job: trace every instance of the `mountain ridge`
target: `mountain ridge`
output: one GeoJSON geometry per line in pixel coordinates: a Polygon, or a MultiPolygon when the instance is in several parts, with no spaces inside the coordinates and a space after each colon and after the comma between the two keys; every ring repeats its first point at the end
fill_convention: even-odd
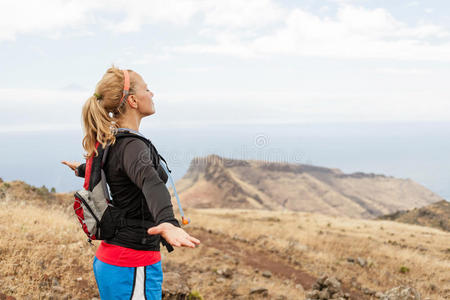
{"type": "Polygon", "coordinates": [[[357,172],[347,174],[336,168],[329,168],[311,165],[261,161],[262,160],[243,160],[226,158],[213,154],[205,157],[196,157],[192,160],[187,172],[177,183],[177,190],[187,207],[204,208],[235,208],[303,211],[362,218],[372,218],[404,209],[420,207],[443,199],[411,179],[401,179],[381,174],[357,172]]]}

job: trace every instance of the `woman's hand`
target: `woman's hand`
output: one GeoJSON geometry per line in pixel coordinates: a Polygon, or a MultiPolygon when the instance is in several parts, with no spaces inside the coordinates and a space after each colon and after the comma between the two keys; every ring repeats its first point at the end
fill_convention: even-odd
{"type": "Polygon", "coordinates": [[[66,165],[76,172],[77,167],[81,164],[78,162],[74,162],[62,161],[61,163],[66,165]]]}
{"type": "Polygon", "coordinates": [[[149,228],[147,232],[151,235],[156,234],[160,234],[167,242],[173,246],[180,247],[186,247],[195,248],[195,245],[201,244],[199,240],[191,236],[187,233],[181,228],[177,227],[170,223],[165,222],[153,227],[149,228]]]}

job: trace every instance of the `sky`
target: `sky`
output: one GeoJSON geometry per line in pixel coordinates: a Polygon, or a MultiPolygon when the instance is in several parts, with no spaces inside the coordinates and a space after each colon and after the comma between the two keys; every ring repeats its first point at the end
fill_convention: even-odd
{"type": "Polygon", "coordinates": [[[1,105],[0,132],[15,132],[81,130],[81,106],[94,91],[96,84],[111,65],[134,70],[141,74],[154,94],[156,114],[142,122],[143,127],[199,127],[215,124],[230,124],[323,122],[450,121],[450,88],[448,84],[450,57],[450,2],[442,0],[413,1],[351,0],[298,1],[278,0],[214,1],[192,0],[113,1],[55,0],[31,1],[0,1],[0,11],[5,12],[0,20],[0,101],[1,105]]]}

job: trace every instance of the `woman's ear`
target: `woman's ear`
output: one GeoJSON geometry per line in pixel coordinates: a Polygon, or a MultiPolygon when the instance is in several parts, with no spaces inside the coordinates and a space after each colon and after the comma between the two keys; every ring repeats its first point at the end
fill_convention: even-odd
{"type": "Polygon", "coordinates": [[[127,101],[130,107],[137,109],[138,108],[137,97],[136,99],[135,95],[129,95],[127,101]]]}

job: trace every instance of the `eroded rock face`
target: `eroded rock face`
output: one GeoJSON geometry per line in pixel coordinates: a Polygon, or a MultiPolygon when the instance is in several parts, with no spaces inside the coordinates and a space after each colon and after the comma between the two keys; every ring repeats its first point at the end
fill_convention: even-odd
{"type": "Polygon", "coordinates": [[[284,210],[316,212],[322,214],[346,216],[354,218],[371,218],[418,206],[424,206],[443,199],[419,184],[411,180],[396,178],[379,174],[368,174],[360,172],[345,175],[341,170],[302,164],[295,164],[254,160],[239,160],[223,158],[217,155],[210,155],[205,157],[197,157],[193,159],[187,172],[177,183],[180,197],[184,199],[185,207],[202,208],[222,208],[284,210]]]}
{"type": "Polygon", "coordinates": [[[187,299],[190,292],[190,290],[185,279],[179,274],[175,272],[164,272],[164,277],[162,289],[162,299],[167,300],[182,300],[187,299]]]}

